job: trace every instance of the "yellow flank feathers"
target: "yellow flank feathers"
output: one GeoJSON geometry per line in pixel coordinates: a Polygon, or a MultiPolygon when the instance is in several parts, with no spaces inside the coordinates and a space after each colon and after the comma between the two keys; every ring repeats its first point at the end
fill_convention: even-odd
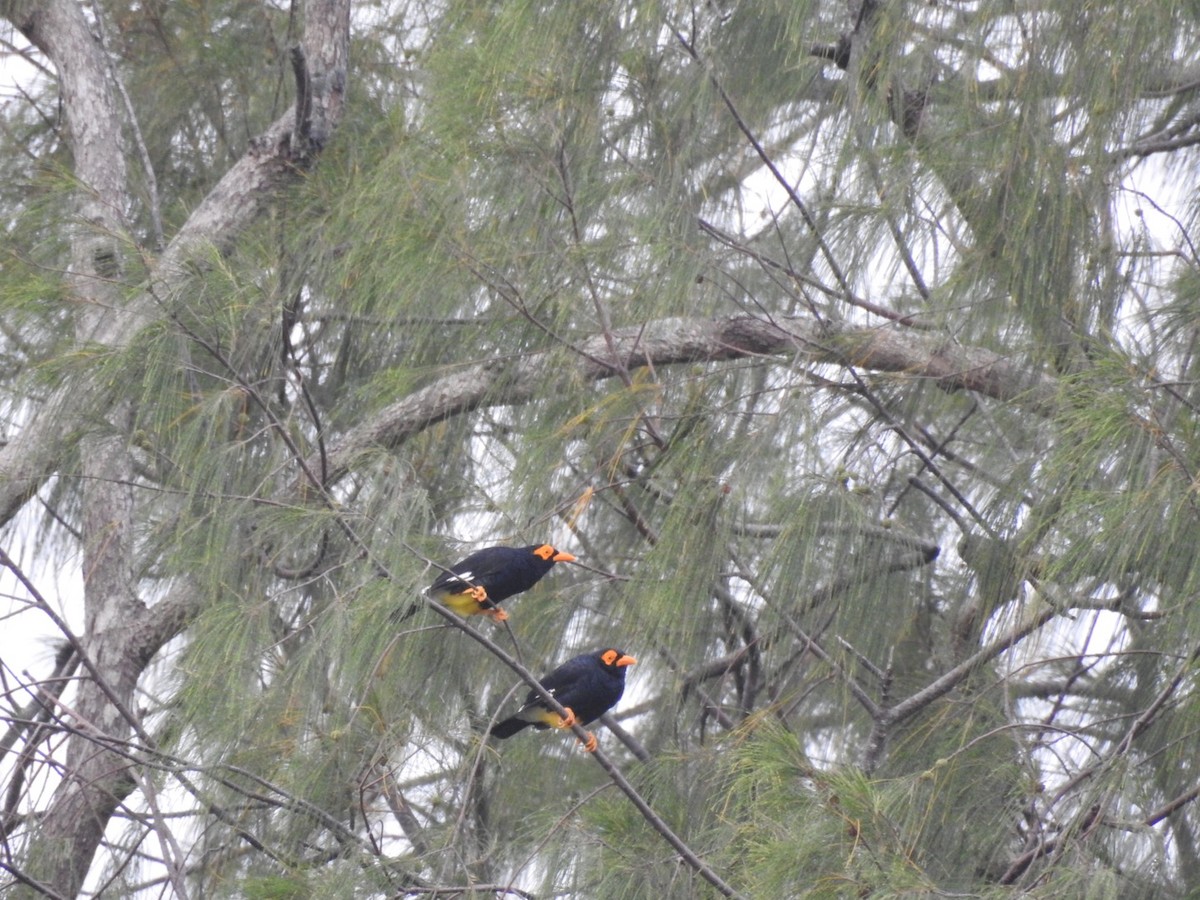
{"type": "Polygon", "coordinates": [[[562,728],[569,727],[565,724],[565,720],[558,714],[550,710],[536,709],[530,721],[537,722],[555,728],[562,728]]]}
{"type": "Polygon", "coordinates": [[[484,611],[479,603],[470,592],[446,594],[440,598],[441,602],[454,612],[463,617],[480,614],[484,611]]]}

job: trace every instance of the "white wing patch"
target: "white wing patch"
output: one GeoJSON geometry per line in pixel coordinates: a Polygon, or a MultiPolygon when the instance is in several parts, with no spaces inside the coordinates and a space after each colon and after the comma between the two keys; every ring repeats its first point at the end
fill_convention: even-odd
{"type": "MultiPolygon", "coordinates": [[[[544,708],[540,697],[534,697],[523,705],[518,713],[544,708]]],[[[546,690],[552,696],[557,696],[557,688],[550,688],[546,690]]]]}

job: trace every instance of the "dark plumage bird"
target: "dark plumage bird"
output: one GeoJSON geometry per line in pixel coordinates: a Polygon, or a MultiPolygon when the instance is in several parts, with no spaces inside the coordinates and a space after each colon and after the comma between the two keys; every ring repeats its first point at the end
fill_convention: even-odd
{"type": "Polygon", "coordinates": [[[476,551],[438,575],[427,592],[461,616],[483,614],[500,623],[508,618],[507,613],[497,607],[501,601],[530,589],[559,562],[574,562],[575,557],[548,544],[520,547],[495,546],[476,551]]]}
{"type": "MultiPolygon", "coordinates": [[[[618,702],[624,692],[626,668],[637,660],[614,647],[573,657],[541,679],[541,683],[570,714],[565,719],[551,709],[535,690],[530,691],[523,706],[516,714],[496,724],[490,733],[503,740],[530,726],[543,731],[547,727],[568,728],[574,724],[587,725],[602,715],[618,702]]],[[[583,747],[590,753],[598,746],[595,735],[589,732],[583,747]]]]}

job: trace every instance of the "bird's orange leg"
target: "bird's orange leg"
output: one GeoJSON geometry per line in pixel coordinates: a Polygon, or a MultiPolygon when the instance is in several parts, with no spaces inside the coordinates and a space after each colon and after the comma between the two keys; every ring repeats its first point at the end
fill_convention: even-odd
{"type": "Polygon", "coordinates": [[[476,585],[471,587],[467,593],[481,606],[478,612],[490,618],[497,623],[505,622],[508,618],[508,613],[498,608],[483,608],[482,605],[489,602],[489,598],[486,590],[484,587],[476,585]]]}
{"type": "MultiPolygon", "coordinates": [[[[561,729],[568,729],[579,723],[574,711],[569,707],[564,707],[567,714],[565,717],[559,717],[554,727],[561,729]]],[[[591,732],[586,732],[587,736],[586,740],[579,741],[587,752],[594,752],[597,747],[598,743],[596,736],[591,732]]]]}
{"type": "Polygon", "coordinates": [[[577,719],[572,709],[568,707],[565,708],[567,714],[565,717],[561,717],[555,727],[562,729],[568,729],[577,724],[577,719]]]}

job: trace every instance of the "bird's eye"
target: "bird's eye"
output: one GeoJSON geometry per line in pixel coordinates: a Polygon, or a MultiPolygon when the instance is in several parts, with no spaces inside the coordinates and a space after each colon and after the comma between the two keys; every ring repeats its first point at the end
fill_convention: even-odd
{"type": "Polygon", "coordinates": [[[538,546],[533,552],[534,554],[544,560],[548,560],[556,554],[556,550],[549,544],[538,546]]]}
{"type": "Polygon", "coordinates": [[[601,657],[602,661],[605,665],[612,666],[616,661],[618,657],[618,653],[614,650],[611,649],[604,652],[601,657]]]}

